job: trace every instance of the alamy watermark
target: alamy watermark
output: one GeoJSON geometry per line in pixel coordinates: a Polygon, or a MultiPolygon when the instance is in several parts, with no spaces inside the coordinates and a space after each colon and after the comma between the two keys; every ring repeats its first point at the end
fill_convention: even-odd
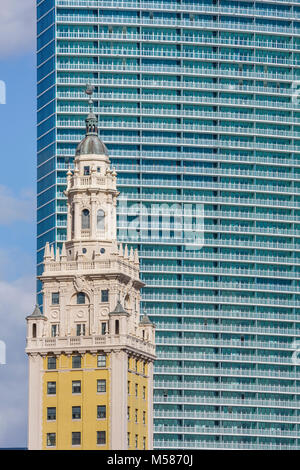
{"type": "Polygon", "coordinates": [[[123,196],[118,200],[119,228],[119,235],[120,239],[134,242],[167,243],[183,245],[185,250],[200,250],[204,244],[204,204],[195,203],[150,202],[138,202],[134,203],[130,202],[123,196]]]}
{"type": "Polygon", "coordinates": [[[6,85],[4,81],[0,80],[0,104],[6,104],[6,85]]]}
{"type": "Polygon", "coordinates": [[[6,346],[5,342],[0,340],[0,366],[2,363],[2,365],[6,364],[6,346]]]}

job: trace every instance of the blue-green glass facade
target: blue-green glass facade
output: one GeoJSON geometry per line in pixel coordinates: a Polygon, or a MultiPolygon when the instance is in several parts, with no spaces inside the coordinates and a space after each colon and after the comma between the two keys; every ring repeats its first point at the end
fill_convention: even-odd
{"type": "MultiPolygon", "coordinates": [[[[84,122],[88,109],[83,87],[88,80],[95,85],[95,110],[99,117],[99,129],[118,172],[118,183],[121,194],[134,204],[156,202],[204,204],[204,247],[200,250],[186,250],[182,239],[164,240],[163,233],[158,243],[148,242],[143,225],[135,245],[140,251],[142,276],[147,286],[143,292],[143,304],[157,328],[157,361],[155,367],[154,419],[154,448],[269,449],[300,449],[300,368],[292,362],[295,340],[300,340],[300,107],[297,93],[300,76],[300,4],[291,1],[163,0],[150,1],[86,0],[45,0],[37,2],[38,26],[38,273],[41,269],[43,246],[47,240],[59,246],[66,236],[66,199],[64,195],[67,168],[72,164],[76,145],[84,135],[84,122]]],[[[119,229],[124,226],[119,212],[119,229]]]]}

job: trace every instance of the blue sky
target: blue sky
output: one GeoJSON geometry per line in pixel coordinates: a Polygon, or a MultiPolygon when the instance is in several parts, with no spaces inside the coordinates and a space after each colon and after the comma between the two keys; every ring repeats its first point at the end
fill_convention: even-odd
{"type": "Polygon", "coordinates": [[[35,237],[36,232],[35,215],[36,171],[36,129],[35,10],[35,0],[1,0],[0,31],[0,79],[6,83],[6,104],[0,104],[0,157],[1,161],[0,182],[0,339],[6,343],[7,352],[6,365],[0,365],[0,447],[26,447],[27,435],[27,358],[24,352],[26,331],[25,326],[25,316],[33,311],[35,300],[35,237]]]}

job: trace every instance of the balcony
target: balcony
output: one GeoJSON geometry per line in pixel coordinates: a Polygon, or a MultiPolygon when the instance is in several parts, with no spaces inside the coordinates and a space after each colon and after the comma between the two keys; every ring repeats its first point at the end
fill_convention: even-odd
{"type": "Polygon", "coordinates": [[[52,338],[32,338],[27,340],[26,351],[29,354],[33,354],[37,352],[46,354],[50,352],[59,354],[62,353],[82,352],[83,354],[87,350],[95,352],[100,349],[103,350],[110,350],[115,347],[138,349],[154,356],[155,354],[155,346],[152,344],[136,336],[128,335],[117,335],[105,334],[107,335],[78,336],[74,337],[70,336],[59,336],[52,338]]]}
{"type": "MultiPolygon", "coordinates": [[[[209,29],[225,31],[242,31],[270,33],[298,34],[298,29],[291,26],[282,26],[278,25],[274,26],[234,21],[231,22],[193,19],[176,19],[161,18],[157,17],[152,19],[144,17],[142,18],[126,16],[108,16],[84,15],[86,14],[78,15],[57,14],[57,23],[78,24],[107,24],[138,25],[153,26],[157,25],[165,27],[173,27],[177,28],[184,27],[209,29]]],[[[220,13],[223,14],[225,8],[222,6],[220,13]]],[[[263,16],[259,10],[259,16],[263,16]]],[[[112,6],[110,3],[109,7],[111,10],[112,6]]],[[[190,6],[188,6],[188,11],[190,11],[190,6]]],[[[164,5],[161,6],[164,10],[164,5]]],[[[265,11],[268,12],[267,8],[265,11]]]]}

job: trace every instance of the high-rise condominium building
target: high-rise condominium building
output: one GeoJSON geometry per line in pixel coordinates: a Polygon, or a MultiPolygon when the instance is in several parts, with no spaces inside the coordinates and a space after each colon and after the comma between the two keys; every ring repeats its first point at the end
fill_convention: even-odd
{"type": "MultiPolygon", "coordinates": [[[[300,448],[300,371],[293,354],[300,331],[299,258],[300,250],[300,116],[298,81],[300,77],[300,5],[296,1],[160,0],[45,0],[38,3],[38,265],[40,270],[45,242],[59,246],[66,236],[66,172],[73,163],[74,149],[82,137],[87,104],[84,99],[84,85],[88,82],[95,86],[96,108],[101,136],[108,148],[118,173],[118,188],[128,202],[127,212],[141,208],[141,224],[129,242],[140,252],[142,278],[147,285],[142,298],[146,311],[157,326],[157,356],[154,381],[154,448],[228,448],[239,449],[300,448]],[[180,207],[187,205],[192,219],[183,232],[175,214],[170,217],[170,232],[166,234],[162,215],[152,214],[153,203],[180,207]],[[204,207],[204,242],[202,247],[186,247],[186,235],[196,227],[199,204],[204,207]],[[149,235],[149,223],[155,227],[155,236],[149,235]]],[[[129,240],[123,210],[121,204],[117,211],[119,240],[129,240]]]]}
{"type": "Polygon", "coordinates": [[[86,120],[86,136],[78,146],[76,152],[74,173],[67,172],[67,241],[63,244],[61,252],[46,244],[44,256],[44,270],[41,279],[43,287],[43,315],[37,305],[32,315],[27,316],[27,342],[26,351],[29,357],[29,426],[28,449],[106,449],[153,449],[153,362],[155,358],[154,327],[145,314],[140,321],[140,290],[143,285],[139,276],[139,261],[137,251],[116,244],[116,207],[118,192],[116,188],[116,172],[111,169],[107,149],[98,137],[97,118],[91,111],[86,120]]]}

